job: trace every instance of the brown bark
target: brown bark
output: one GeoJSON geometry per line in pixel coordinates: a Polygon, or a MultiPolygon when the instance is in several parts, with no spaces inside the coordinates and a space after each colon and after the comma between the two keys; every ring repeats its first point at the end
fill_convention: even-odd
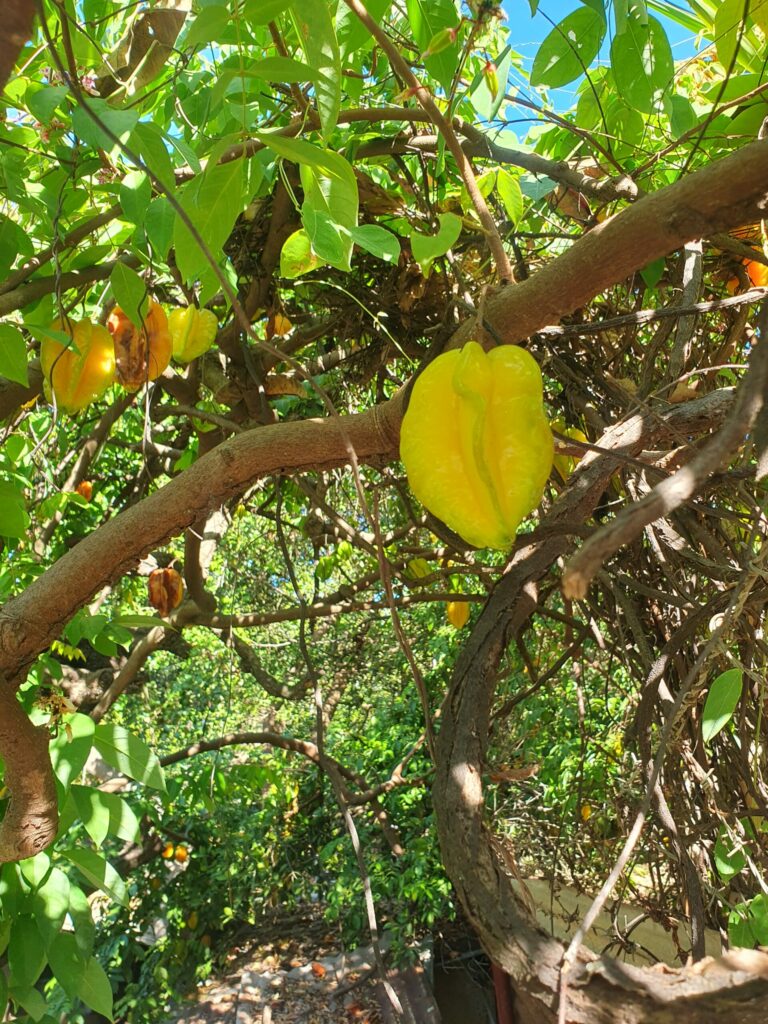
{"type": "Polygon", "coordinates": [[[12,798],[0,828],[0,862],[21,860],[36,855],[54,839],[57,827],[57,796],[48,751],[49,733],[47,728],[34,726],[16,699],[15,690],[1,679],[0,694],[0,756],[6,764],[4,782],[12,798]]]}
{"type": "Polygon", "coordinates": [[[10,77],[20,52],[25,43],[31,38],[32,28],[35,12],[35,0],[5,0],[0,21],[0,90],[4,89],[10,77]]]}

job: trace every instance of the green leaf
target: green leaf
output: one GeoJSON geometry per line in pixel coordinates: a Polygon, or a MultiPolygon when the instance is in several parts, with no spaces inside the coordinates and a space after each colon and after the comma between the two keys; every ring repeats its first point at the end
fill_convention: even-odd
{"type": "Polygon", "coordinates": [[[313,252],[311,242],[307,233],[304,229],[300,229],[290,235],[283,245],[280,258],[280,276],[287,279],[295,279],[322,266],[324,262],[317,254],[313,252]]]}
{"type": "Polygon", "coordinates": [[[697,123],[698,118],[694,109],[687,97],[679,95],[673,95],[670,101],[670,120],[672,132],[674,136],[678,137],[694,128],[697,123]]]}
{"type": "Polygon", "coordinates": [[[70,91],[64,86],[47,86],[35,90],[28,88],[25,95],[26,106],[35,117],[42,123],[47,123],[52,117],[54,113],[68,95],[70,91]]]}
{"type": "Polygon", "coordinates": [[[291,0],[247,0],[244,10],[244,16],[246,21],[253,25],[267,25],[291,6],[291,0]]]}
{"type": "Polygon", "coordinates": [[[19,868],[23,876],[33,888],[37,888],[41,883],[48,873],[51,867],[51,862],[50,855],[43,851],[32,857],[19,862],[19,868]]]}
{"type": "Polygon", "coordinates": [[[291,5],[291,11],[296,30],[309,64],[318,71],[315,81],[315,97],[321,124],[323,138],[327,140],[336,126],[341,102],[341,68],[339,48],[327,0],[301,0],[291,5]]]}
{"type": "Polygon", "coordinates": [[[482,71],[478,73],[472,87],[470,87],[470,99],[475,110],[484,121],[492,121],[496,116],[505,96],[507,83],[512,60],[512,50],[508,45],[496,61],[497,77],[499,88],[495,97],[489,87],[486,75],[482,71]]]}
{"type": "Polygon", "coordinates": [[[64,991],[71,1000],[77,998],[80,980],[84,974],[88,958],[83,957],[78,947],[75,936],[67,931],[58,935],[51,944],[48,953],[48,957],[52,972],[64,991]]]}
{"type": "Polygon", "coordinates": [[[354,243],[385,262],[397,263],[400,257],[401,249],[400,242],[396,235],[379,225],[368,224],[348,229],[354,243]]]}
{"type": "Polygon", "coordinates": [[[566,16],[544,39],[534,59],[530,80],[532,85],[555,88],[566,85],[582,75],[598,54],[606,29],[606,24],[603,16],[591,8],[583,7],[566,16]]]}
{"type": "MultiPolygon", "coordinates": [[[[244,207],[243,180],[243,159],[238,159],[227,163],[207,167],[204,173],[186,186],[181,192],[180,200],[183,208],[195,227],[213,260],[218,263],[222,253],[222,248],[228,237],[236,219],[244,207]]],[[[174,245],[177,264],[185,281],[191,282],[210,267],[208,258],[181,219],[177,216],[174,229],[174,245]]]]}
{"type": "Polygon", "coordinates": [[[332,219],[326,210],[305,202],[302,207],[302,220],[314,252],[325,262],[343,271],[351,270],[351,256],[353,245],[350,233],[332,219]]]}
{"type": "Polygon", "coordinates": [[[732,717],[741,696],[743,686],[742,673],[740,669],[730,669],[720,674],[711,685],[704,707],[702,717],[702,736],[705,743],[711,741],[726,725],[732,717]]]}
{"type": "Polygon", "coordinates": [[[0,1019],[4,1019],[6,1014],[9,993],[8,990],[8,983],[4,973],[0,971],[0,1019]]]}
{"type": "Polygon", "coordinates": [[[315,168],[325,176],[337,179],[346,184],[349,192],[357,196],[357,182],[353,168],[345,158],[332,150],[321,148],[303,140],[290,138],[263,132],[255,132],[255,136],[279,156],[301,165],[315,168]]]}
{"type": "Polygon", "coordinates": [[[757,26],[762,30],[764,34],[768,35],[768,0],[751,0],[749,11],[749,15],[757,26]]]}
{"type": "Polygon", "coordinates": [[[648,264],[640,270],[640,274],[648,289],[653,289],[662,278],[666,264],[665,258],[661,257],[648,264]]]}
{"type": "Polygon", "coordinates": [[[674,74],[674,63],[671,48],[663,26],[656,18],[650,17],[644,25],[637,18],[629,17],[625,31],[614,38],[611,48],[611,66],[618,91],[626,103],[643,113],[651,113],[659,109],[665,92],[671,88],[674,74]]]}
{"type": "Polygon", "coordinates": [[[164,196],[158,196],[149,205],[144,223],[145,232],[155,254],[161,260],[167,259],[168,254],[173,237],[176,214],[169,201],[164,196]]]}
{"type": "Polygon", "coordinates": [[[62,854],[78,869],[89,882],[106,893],[110,898],[123,906],[128,906],[128,897],[126,884],[111,864],[94,851],[84,848],[79,849],[61,850],[62,854]]]}
{"type": "Polygon", "coordinates": [[[30,522],[29,516],[26,511],[26,504],[23,493],[17,485],[0,479],[0,536],[11,538],[22,538],[26,535],[30,522]]]}
{"type": "Polygon", "coordinates": [[[110,276],[110,282],[114,296],[118,304],[129,319],[138,327],[142,327],[142,320],[148,310],[148,291],[146,283],[133,269],[118,261],[114,267],[110,276]]]}
{"type": "Polygon", "coordinates": [[[440,213],[438,217],[440,226],[437,235],[427,236],[419,233],[414,230],[411,234],[411,246],[414,259],[419,263],[423,273],[427,275],[434,259],[443,255],[453,246],[460,236],[462,225],[461,218],[451,213],[440,213]]]}
{"type": "Polygon", "coordinates": [[[730,947],[754,948],[756,941],[751,928],[748,907],[747,903],[741,903],[731,910],[728,917],[728,938],[730,947]]]}
{"type": "Polygon", "coordinates": [[[123,142],[125,142],[139,120],[139,111],[111,107],[105,100],[89,98],[77,105],[72,116],[72,126],[75,133],[86,145],[109,152],[116,145],[111,135],[123,142]],[[85,107],[92,113],[99,123],[87,113],[85,107]],[[105,127],[111,134],[106,134],[105,127]]]}
{"type": "Polygon", "coordinates": [[[713,856],[716,868],[722,880],[726,883],[743,871],[747,863],[746,858],[741,848],[730,837],[726,829],[722,828],[713,850],[713,856]]]}
{"type": "Polygon", "coordinates": [[[111,1020],[113,1019],[113,1005],[111,985],[107,976],[101,965],[95,957],[91,957],[81,977],[77,990],[78,996],[92,1009],[111,1020]]]}
{"type": "Polygon", "coordinates": [[[44,1017],[47,1012],[48,1006],[44,997],[38,990],[31,987],[22,987],[12,986],[9,990],[10,997],[19,1004],[34,1021],[39,1021],[44,1017]]]}
{"type": "Polygon", "coordinates": [[[121,726],[103,722],[96,727],[94,738],[94,744],[101,755],[112,767],[146,786],[164,791],[166,787],[162,769],[157,757],[144,742],[121,726]]]}
{"type": "Polygon", "coordinates": [[[522,217],[523,209],[523,195],[518,175],[513,174],[503,168],[499,168],[497,173],[496,188],[509,218],[514,226],[522,217]]]}
{"type": "Polygon", "coordinates": [[[95,724],[89,716],[77,713],[68,718],[69,731],[62,729],[52,741],[49,749],[54,772],[66,791],[68,791],[71,780],[79,775],[85,764],[92,748],[95,724]]]}
{"type": "Polygon", "coordinates": [[[33,986],[42,972],[46,962],[46,957],[42,940],[35,918],[29,914],[23,914],[12,921],[10,937],[7,953],[10,972],[10,985],[15,988],[25,988],[33,986]]]}
{"type": "Polygon", "coordinates": [[[143,161],[155,177],[166,189],[175,190],[175,180],[173,166],[162,130],[158,125],[147,122],[141,122],[136,125],[131,137],[132,146],[137,150],[143,161]]]}
{"type": "Polygon", "coordinates": [[[300,61],[288,57],[276,56],[256,61],[249,65],[246,73],[269,81],[280,82],[307,82],[317,78],[319,74],[318,70],[300,61]]]}
{"type": "Polygon", "coordinates": [[[727,71],[734,62],[740,41],[740,37],[745,27],[743,23],[744,0],[721,0],[714,19],[714,37],[718,59],[727,71]]]}
{"type": "Polygon", "coordinates": [[[74,925],[74,935],[77,947],[82,958],[89,957],[93,948],[95,937],[95,927],[89,902],[82,890],[72,883],[70,891],[69,915],[74,925]]]}
{"type": "Polygon", "coordinates": [[[148,207],[152,197],[152,190],[150,181],[146,173],[139,171],[132,171],[125,175],[120,185],[119,196],[125,218],[135,224],[144,224],[148,207]]]}
{"type": "Polygon", "coordinates": [[[232,17],[226,6],[220,5],[205,6],[194,19],[184,37],[183,42],[184,49],[192,49],[202,43],[206,46],[213,42],[222,41],[231,25],[232,17]]]}
{"type": "Polygon", "coordinates": [[[100,846],[107,834],[112,834],[128,842],[137,842],[140,837],[139,823],[132,809],[120,795],[115,793],[105,793],[90,787],[73,785],[71,791],[79,816],[97,847],[100,846]]]}
{"type": "MultiPolygon", "coordinates": [[[[456,6],[452,0],[407,0],[407,13],[414,39],[422,52],[427,49],[431,40],[444,29],[457,27],[459,23],[456,6]]],[[[452,46],[428,58],[425,62],[426,69],[440,84],[447,94],[457,66],[459,51],[459,40],[452,46]]]]}
{"type": "Polygon", "coordinates": [[[756,940],[759,945],[768,945],[768,896],[764,893],[760,893],[751,900],[749,905],[750,921],[751,928],[756,940]]]}
{"type": "MultiPolygon", "coordinates": [[[[342,57],[346,57],[359,48],[370,44],[371,37],[367,28],[347,5],[341,2],[336,9],[336,33],[342,57]]],[[[380,25],[393,0],[367,0],[366,7],[372,18],[380,25]]]]}
{"type": "Polygon", "coordinates": [[[47,949],[60,930],[69,908],[71,886],[69,878],[60,868],[54,867],[42,886],[31,896],[31,905],[33,909],[39,931],[47,949]]]}
{"type": "Polygon", "coordinates": [[[26,344],[23,336],[17,328],[9,324],[0,324],[0,376],[24,386],[29,386],[26,344]]]}

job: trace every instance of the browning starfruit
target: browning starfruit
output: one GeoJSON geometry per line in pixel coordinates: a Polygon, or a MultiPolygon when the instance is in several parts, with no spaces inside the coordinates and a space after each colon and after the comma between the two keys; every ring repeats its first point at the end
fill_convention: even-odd
{"type": "Polygon", "coordinates": [[[183,584],[180,574],[172,568],[159,568],[152,571],[148,578],[148,599],[151,606],[156,609],[161,617],[167,617],[173,609],[179,606],[183,597],[183,584]]]}
{"type": "Polygon", "coordinates": [[[477,342],[468,342],[462,350],[452,350],[437,357],[416,380],[401,430],[400,452],[414,495],[435,515],[475,547],[509,548],[522,519],[538,505],[552,466],[553,438],[543,409],[541,372],[531,354],[516,346],[500,346],[486,354],[477,342]]]}
{"type": "Polygon", "coordinates": [[[41,344],[40,360],[45,394],[49,401],[54,394],[58,408],[70,414],[76,413],[101,396],[115,377],[115,354],[112,338],[106,329],[87,321],[56,320],[51,326],[52,330],[64,332],[72,338],[72,344],[67,346],[52,338],[45,337],[41,344]]]}
{"type": "Polygon", "coordinates": [[[215,340],[218,329],[218,322],[214,313],[206,309],[200,310],[193,306],[173,310],[168,317],[168,325],[172,341],[173,358],[178,362],[187,363],[201,355],[209,349],[215,340]]]}
{"type": "Polygon", "coordinates": [[[127,391],[136,391],[145,383],[155,379],[161,375],[170,361],[172,346],[166,313],[158,303],[150,298],[148,309],[143,319],[143,326],[141,330],[132,322],[120,307],[116,306],[107,321],[107,326],[113,337],[118,381],[127,391]]]}

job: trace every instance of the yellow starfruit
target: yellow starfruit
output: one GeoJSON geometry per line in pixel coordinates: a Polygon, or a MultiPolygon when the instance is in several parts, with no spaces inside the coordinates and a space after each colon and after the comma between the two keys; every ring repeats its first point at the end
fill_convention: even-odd
{"type": "Polygon", "coordinates": [[[218,323],[215,313],[206,309],[200,310],[193,306],[173,310],[168,317],[168,325],[172,341],[174,360],[187,364],[208,350],[214,342],[218,329],[218,323]]]}
{"type": "Polygon", "coordinates": [[[452,350],[437,357],[416,380],[401,429],[400,451],[413,493],[423,505],[469,543],[477,547],[508,549],[522,520],[538,505],[552,466],[554,440],[543,410],[543,390],[541,372],[531,354],[516,346],[500,346],[486,354],[478,343],[469,341],[462,350],[452,350]]]}
{"type": "Polygon", "coordinates": [[[467,622],[469,618],[469,604],[466,602],[460,602],[452,601],[447,603],[446,609],[446,613],[449,623],[457,629],[461,629],[467,622]]]}
{"type": "Polygon", "coordinates": [[[51,326],[52,330],[64,332],[73,340],[69,347],[54,338],[45,337],[41,344],[40,359],[45,394],[49,401],[54,394],[58,408],[70,414],[76,413],[101,396],[112,382],[115,376],[115,353],[112,337],[105,328],[87,321],[56,320],[51,326]]]}

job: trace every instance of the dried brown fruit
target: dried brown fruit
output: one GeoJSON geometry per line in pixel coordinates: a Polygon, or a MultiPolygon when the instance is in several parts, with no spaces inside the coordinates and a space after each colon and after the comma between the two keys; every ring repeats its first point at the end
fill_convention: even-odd
{"type": "Polygon", "coordinates": [[[107,327],[113,336],[117,379],[128,392],[138,390],[143,384],[160,376],[169,364],[172,351],[172,341],[165,312],[159,304],[150,299],[141,330],[129,319],[120,307],[116,306],[107,321],[107,327]]]}
{"type": "Polygon", "coordinates": [[[179,606],[183,597],[183,583],[180,575],[176,570],[169,568],[153,569],[148,578],[148,592],[149,602],[158,612],[161,617],[167,617],[173,609],[179,606]]]}

